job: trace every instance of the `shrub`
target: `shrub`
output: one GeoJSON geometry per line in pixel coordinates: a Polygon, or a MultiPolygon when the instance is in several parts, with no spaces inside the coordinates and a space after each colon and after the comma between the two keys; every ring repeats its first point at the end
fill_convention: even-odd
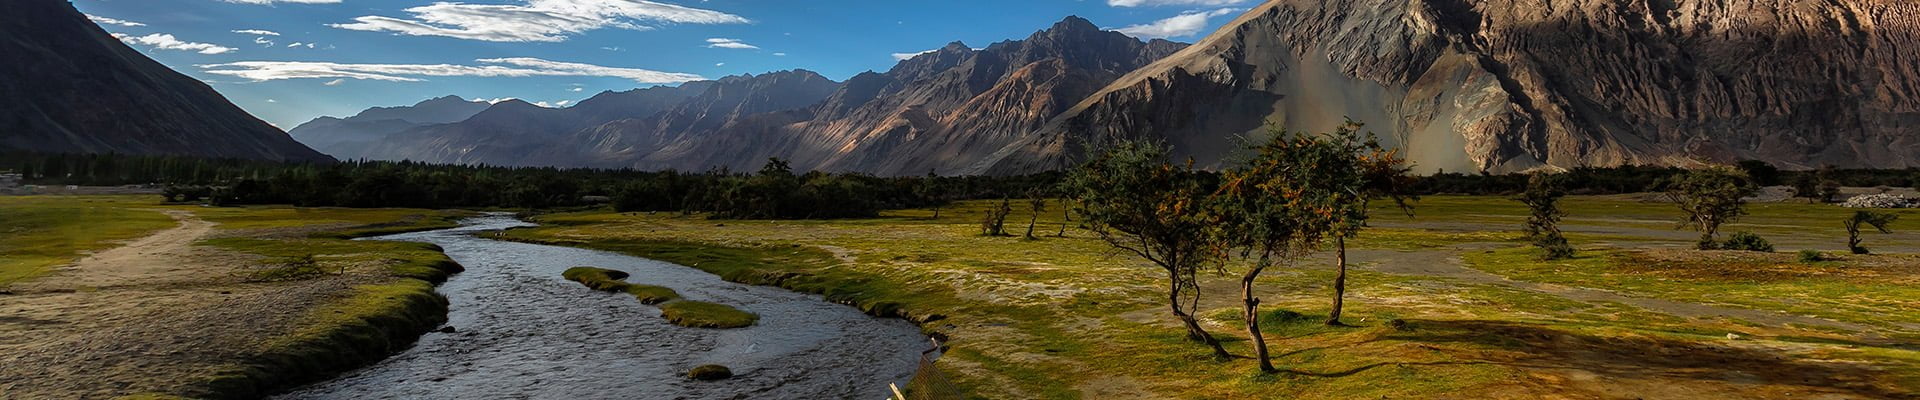
{"type": "Polygon", "coordinates": [[[1720,245],[1720,249],[1727,250],[1736,250],[1762,252],[1772,252],[1776,249],[1767,240],[1753,233],[1744,231],[1732,234],[1727,241],[1720,245]]]}
{"type": "Polygon", "coordinates": [[[1798,260],[1802,263],[1811,263],[1825,261],[1824,255],[1820,252],[1816,250],[1806,249],[1808,250],[1801,250],[1798,254],[1798,260]]]}

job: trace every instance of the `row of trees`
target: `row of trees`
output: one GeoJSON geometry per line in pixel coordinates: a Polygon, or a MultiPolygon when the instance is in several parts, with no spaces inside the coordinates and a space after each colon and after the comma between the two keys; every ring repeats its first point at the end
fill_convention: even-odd
{"type": "MultiPolygon", "coordinates": [[[[1736,166],[1715,166],[1693,170],[1668,177],[1658,184],[1684,214],[1678,228],[1691,229],[1702,234],[1695,247],[1701,250],[1734,250],[1773,251],[1773,246],[1764,239],[1748,232],[1738,232],[1726,241],[1719,241],[1718,235],[1724,225],[1748,215],[1745,199],[1755,195],[1763,181],[1770,178],[1752,173],[1756,168],[1751,162],[1736,166]]],[[[1531,176],[1524,192],[1514,199],[1528,206],[1530,213],[1523,231],[1534,246],[1542,250],[1543,258],[1551,260],[1573,257],[1574,250],[1557,226],[1567,213],[1558,206],[1560,199],[1567,195],[1568,173],[1540,173],[1531,176]]],[[[1870,254],[1862,245],[1861,233],[1868,228],[1884,233],[1890,233],[1888,226],[1899,218],[1897,214],[1861,209],[1842,222],[1848,234],[1847,248],[1854,254],[1870,254]]],[[[1804,175],[1808,180],[1825,183],[1808,185],[1813,189],[1795,188],[1799,196],[1814,198],[1831,198],[1837,190],[1835,181],[1825,178],[1833,170],[1823,170],[1804,175]]],[[[1777,172],[1759,169],[1763,175],[1777,172]]]]}
{"type": "Polygon", "coordinates": [[[1262,372],[1275,372],[1259,325],[1257,279],[1265,269],[1302,258],[1331,244],[1336,258],[1333,301],[1326,324],[1339,325],[1344,300],[1346,272],[1345,242],[1366,226],[1370,200],[1390,198],[1410,213],[1407,190],[1413,183],[1406,161],[1360,131],[1361,124],[1350,123],[1328,134],[1308,134],[1273,131],[1265,141],[1251,146],[1251,158],[1219,174],[1200,172],[1189,163],[1173,164],[1165,146],[1136,142],[1120,142],[1094,155],[1065,179],[1064,191],[1075,199],[1074,210],[1090,230],[1115,248],[1143,257],[1167,272],[1167,300],[1172,314],[1187,328],[1189,338],[1207,345],[1221,358],[1230,357],[1220,343],[1200,325],[1195,315],[1201,295],[1198,274],[1205,270],[1224,271],[1233,260],[1248,265],[1241,276],[1243,315],[1262,372]]]}

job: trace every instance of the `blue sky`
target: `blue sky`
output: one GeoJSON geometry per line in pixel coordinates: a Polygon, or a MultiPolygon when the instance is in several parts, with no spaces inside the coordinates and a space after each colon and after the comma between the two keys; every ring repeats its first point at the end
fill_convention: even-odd
{"type": "Polygon", "coordinates": [[[177,70],[203,80],[252,113],[285,129],[322,115],[345,116],[373,106],[402,105],[449,94],[475,99],[517,98],[559,107],[606,90],[624,90],[701,78],[805,68],[839,81],[866,70],[887,70],[897,58],[958,40],[979,48],[998,41],[1023,38],[1069,15],[1079,15],[1101,26],[1141,37],[1161,37],[1188,42],[1213,31],[1256,0],[550,0],[72,0],[76,7],[135,48],[177,70]]]}

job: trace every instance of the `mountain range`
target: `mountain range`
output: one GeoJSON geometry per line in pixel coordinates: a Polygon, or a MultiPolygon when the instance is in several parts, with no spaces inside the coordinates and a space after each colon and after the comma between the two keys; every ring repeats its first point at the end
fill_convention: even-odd
{"type": "Polygon", "coordinates": [[[1406,153],[1422,171],[1513,171],[1631,164],[1684,166],[1755,158],[1786,167],[1920,167],[1920,52],[1902,51],[1920,46],[1920,3],[1884,0],[1717,0],[1693,2],[1622,0],[1270,0],[1190,46],[1162,40],[1139,41],[1073,16],[1028,37],[978,49],[958,43],[902,61],[886,72],[867,72],[837,83],[803,69],[604,94],[565,109],[546,108],[515,101],[498,103],[460,122],[421,125],[379,135],[381,146],[339,156],[438,162],[701,170],[712,168],[753,169],[770,157],[788,158],[795,168],[885,175],[1022,173],[1067,167],[1089,148],[1118,139],[1160,139],[1203,165],[1220,165],[1244,139],[1270,129],[1324,131],[1352,118],[1406,153]]]}
{"type": "Polygon", "coordinates": [[[294,140],[281,130],[244,112],[203,82],[174,71],[131,48],[96,25],[64,0],[7,0],[6,12],[0,14],[0,71],[0,150],[58,153],[109,153],[155,155],[181,155],[285,161],[329,162],[334,160],[294,140]]]}

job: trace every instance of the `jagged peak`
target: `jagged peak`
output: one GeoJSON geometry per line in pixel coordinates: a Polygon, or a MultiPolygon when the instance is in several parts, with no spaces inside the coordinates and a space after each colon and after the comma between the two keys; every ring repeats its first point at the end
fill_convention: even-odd
{"type": "Polygon", "coordinates": [[[1089,20],[1075,15],[1069,15],[1046,30],[1046,32],[1098,32],[1102,30],[1089,20]]]}

